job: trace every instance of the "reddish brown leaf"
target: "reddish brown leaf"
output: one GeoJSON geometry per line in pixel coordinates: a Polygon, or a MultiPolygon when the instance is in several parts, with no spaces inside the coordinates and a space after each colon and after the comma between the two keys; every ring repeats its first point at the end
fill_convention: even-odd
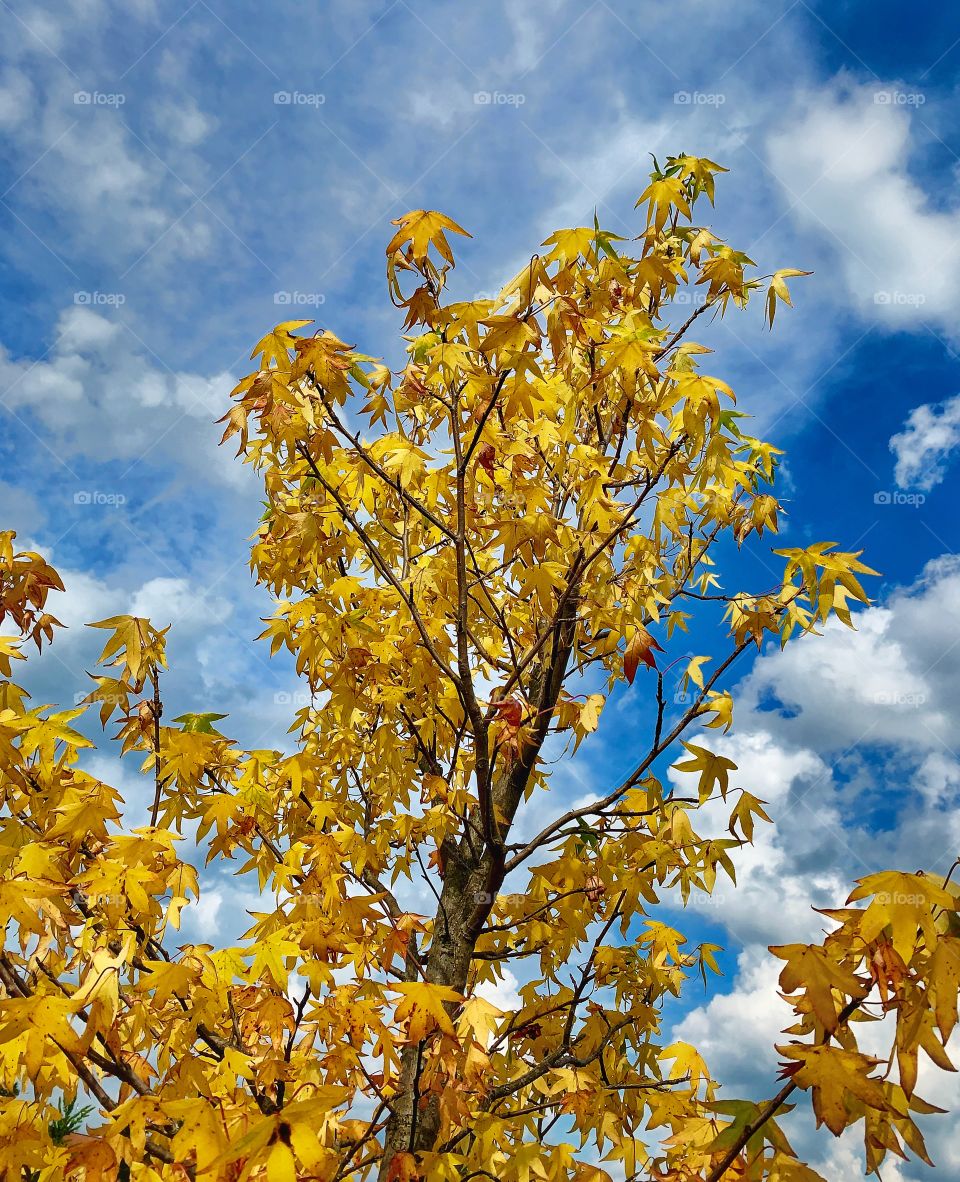
{"type": "Polygon", "coordinates": [[[481,467],[493,478],[494,476],[494,463],[496,454],[496,450],[491,443],[483,443],[478,450],[476,463],[481,467]]]}
{"type": "Polygon", "coordinates": [[[650,668],[657,669],[653,650],[664,651],[662,647],[641,624],[637,629],[627,646],[624,659],[624,673],[628,683],[633,684],[637,669],[641,661],[650,668]]]}

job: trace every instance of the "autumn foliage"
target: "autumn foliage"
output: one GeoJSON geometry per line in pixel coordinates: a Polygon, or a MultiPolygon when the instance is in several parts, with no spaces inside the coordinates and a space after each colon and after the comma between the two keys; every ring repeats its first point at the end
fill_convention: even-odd
{"type": "Polygon", "coordinates": [[[691,946],[657,909],[713,889],[767,815],[714,742],[732,726],[737,658],[767,641],[781,645],[866,602],[860,558],[826,543],[778,551],[781,574],[772,587],[739,587],[739,546],[767,545],[777,527],[776,448],[748,434],[727,382],[701,369],[707,349],[692,340],[699,320],[736,313],[759,294],[771,325],[793,269],[761,277],[752,261],[693,220],[722,168],[682,155],[653,171],[636,240],[594,226],[556,231],[496,299],[446,301],[459,225],[435,211],[408,212],[387,247],[388,292],[404,316],[406,363],[397,371],[305,321],[278,325],[255,347],[256,370],[238,384],[224,434],[262,477],[267,508],[252,545],[252,571],[276,602],[263,639],[292,655],[311,702],[297,713],[288,750],[243,750],[211,701],[174,720],[164,714],[165,631],[133,616],[106,620],[102,665],[86,703],[69,709],[33,705],[10,677],[26,640],[42,648],[53,638],[59,577],[43,559],[0,534],[0,888],[6,931],[0,962],[0,1157],[6,1179],[406,1180],[811,1180],[820,1176],[798,1160],[776,1120],[801,1090],[833,1134],[861,1124],[869,1170],[889,1153],[926,1155],[915,1117],[932,1109],[915,1092],[919,1053],[949,1069],[945,1046],[956,1024],[960,957],[957,889],[919,873],[879,873],[859,881],[845,906],[825,913],[823,943],[774,948],[796,1019],[772,1054],[769,1103],[729,1100],[695,1047],[669,1040],[661,1020],[664,1003],[716,969],[715,945],[691,946]],[[564,810],[547,792],[552,770],[599,728],[608,696],[625,682],[646,735],[617,782],[595,773],[592,802],[564,810]],[[245,876],[263,901],[237,947],[180,944],[180,914],[199,892],[191,840],[207,862],[245,876]],[[90,706],[144,772],[149,823],[125,825],[121,795],[86,770],[79,718],[90,706]],[[885,1059],[860,1050],[857,1035],[885,1016],[894,1041],[885,1059]],[[684,635],[691,615],[716,626],[712,658],[692,654],[684,635]],[[519,982],[519,1001],[505,1012],[488,999],[508,968],[519,982]],[[63,1117],[71,1101],[91,1109],[83,1122],[63,1117]]]}

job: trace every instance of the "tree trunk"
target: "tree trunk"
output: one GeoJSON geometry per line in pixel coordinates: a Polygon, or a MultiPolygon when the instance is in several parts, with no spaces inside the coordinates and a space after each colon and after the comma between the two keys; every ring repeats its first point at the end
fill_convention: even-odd
{"type": "MultiPolygon", "coordinates": [[[[425,971],[426,980],[465,994],[476,943],[504,880],[505,851],[503,846],[549,728],[566,673],[576,627],[579,598],[578,589],[573,589],[555,630],[549,657],[537,663],[531,675],[531,700],[538,709],[523,756],[504,768],[495,779],[490,796],[496,812],[505,819],[498,828],[498,844],[477,849],[480,837],[463,835],[449,853],[425,971]]],[[[431,1096],[421,1107],[418,1084],[422,1060],[422,1045],[412,1045],[402,1051],[399,1086],[393,1100],[393,1109],[387,1124],[384,1149],[379,1172],[380,1182],[388,1180],[394,1155],[403,1152],[419,1153],[435,1148],[440,1126],[439,1097],[431,1096]]]]}
{"type": "MultiPolygon", "coordinates": [[[[425,973],[428,982],[449,987],[461,994],[465,992],[476,942],[503,879],[501,855],[499,869],[489,848],[477,859],[464,859],[462,843],[449,861],[425,973]]],[[[440,1120],[439,1101],[433,1096],[420,1108],[417,1083],[422,1059],[421,1045],[405,1047],[401,1059],[400,1085],[394,1099],[394,1110],[387,1127],[384,1158],[381,1163],[380,1178],[386,1180],[393,1155],[398,1152],[417,1152],[433,1148],[436,1142],[440,1120]]]]}

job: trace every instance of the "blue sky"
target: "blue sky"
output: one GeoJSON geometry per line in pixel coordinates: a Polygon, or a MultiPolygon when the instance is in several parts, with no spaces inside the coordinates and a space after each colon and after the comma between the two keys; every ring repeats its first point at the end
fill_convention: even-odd
{"type": "MultiPolygon", "coordinates": [[[[730,952],[716,997],[691,996],[679,1031],[706,1043],[711,1063],[735,1093],[769,1094],[782,1019],[766,945],[816,934],[810,903],[837,903],[853,877],[884,867],[945,869],[960,850],[960,631],[960,563],[955,556],[960,438],[958,202],[960,15],[949,5],[676,0],[673,5],[572,0],[466,6],[408,0],[256,5],[240,0],[64,0],[46,5],[0,0],[6,30],[0,50],[0,299],[1,523],[53,557],[69,584],[59,615],[72,628],[28,674],[37,701],[72,700],[97,653],[83,622],[128,610],[171,624],[170,708],[229,711],[234,735],[247,746],[280,743],[300,691],[289,668],[250,643],[271,605],[249,580],[246,543],[259,515],[257,482],[218,443],[217,419],[256,339],[277,320],[310,315],[365,351],[396,362],[398,317],[386,298],[383,251],[392,218],[412,207],[440,208],[475,234],[460,250],[454,289],[466,295],[495,290],[551,230],[591,221],[630,235],[650,153],[699,152],[727,165],[712,225],[761,264],[814,270],[770,336],[753,313],[701,333],[760,429],[786,450],[784,545],[826,537],[859,549],[882,574],[856,635],[832,631],[781,656],[767,652],[739,674],[737,735],[723,744],[781,826],[741,858],[741,888],[676,920],[693,936],[719,931],[730,952]]],[[[643,706],[641,677],[557,787],[557,799],[592,796],[626,764],[643,706]]],[[[187,935],[225,939],[249,901],[215,873],[187,935]]],[[[810,1116],[795,1117],[796,1140],[831,1179],[859,1177],[854,1149],[814,1134],[810,1116]]],[[[960,1176],[960,1151],[943,1120],[930,1126],[941,1176],[960,1176]]],[[[100,767],[122,783],[135,810],[146,791],[105,752],[100,767]]],[[[959,1089],[932,1078],[926,1098],[957,1104],[959,1089]]],[[[928,1175],[912,1165],[883,1173],[888,1182],[928,1175]]],[[[747,561],[758,579],[769,556],[755,547],[747,561]]]]}

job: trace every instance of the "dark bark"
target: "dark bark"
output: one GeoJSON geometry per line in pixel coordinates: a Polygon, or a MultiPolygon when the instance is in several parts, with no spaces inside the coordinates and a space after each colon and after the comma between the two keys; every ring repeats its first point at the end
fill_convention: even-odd
{"type": "MultiPolygon", "coordinates": [[[[574,588],[555,627],[550,652],[533,670],[530,698],[538,713],[529,727],[529,738],[518,758],[495,773],[489,795],[502,822],[495,826],[494,842],[484,842],[481,849],[476,834],[463,834],[449,853],[425,971],[426,981],[465,993],[476,945],[504,879],[506,839],[552,721],[573,648],[579,604],[578,590],[574,588]]],[[[436,1146],[440,1124],[439,1097],[432,1095],[419,1102],[422,1046],[406,1047],[402,1055],[399,1088],[392,1102],[393,1112],[387,1126],[379,1178],[386,1181],[395,1153],[429,1151],[436,1146]]]]}

